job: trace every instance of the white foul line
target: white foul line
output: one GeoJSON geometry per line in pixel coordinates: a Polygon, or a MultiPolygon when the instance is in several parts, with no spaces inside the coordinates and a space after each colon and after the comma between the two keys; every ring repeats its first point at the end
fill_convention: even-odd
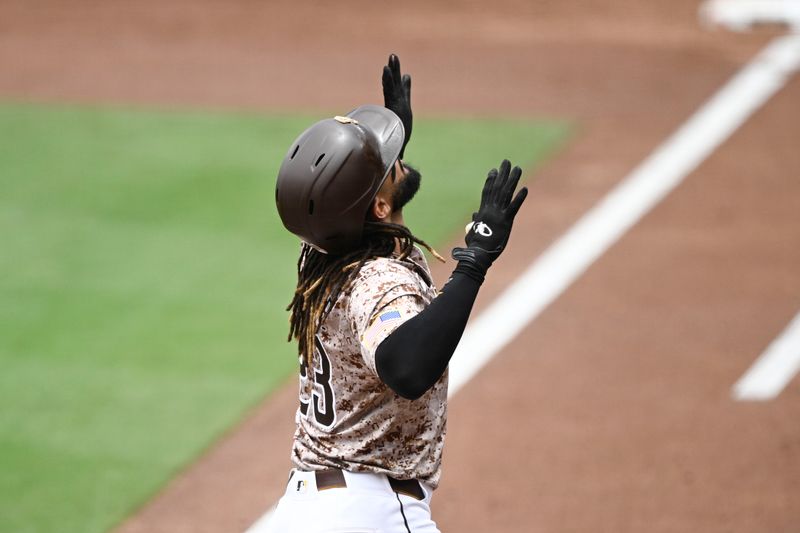
{"type": "Polygon", "coordinates": [[[738,400],[753,401],[771,400],[777,396],[800,370],[800,313],[798,313],[779,337],[775,339],[742,377],[733,387],[733,397],[738,400]]]}
{"type": "Polygon", "coordinates": [[[796,0],[706,0],[700,7],[700,19],[707,24],[716,24],[725,26],[736,31],[745,31],[757,24],[783,24],[795,30],[800,30],[800,1],[796,0]]]}
{"type": "Polygon", "coordinates": [[[752,114],[783,86],[800,63],[800,34],[776,38],[666,141],[546,251],[467,328],[450,365],[450,393],[454,393],[562,293],[597,259],[645,214],[670,192],[752,114]]]}
{"type": "MultiPolygon", "coordinates": [[[[449,393],[451,397],[495,355],[512,340],[630,228],[672,190],[754,112],[785,84],[800,62],[800,35],[791,35],[775,39],[675,133],[547,250],[479,316],[468,325],[449,366],[449,393]]],[[[264,533],[271,514],[270,510],[245,532],[264,533]]]]}

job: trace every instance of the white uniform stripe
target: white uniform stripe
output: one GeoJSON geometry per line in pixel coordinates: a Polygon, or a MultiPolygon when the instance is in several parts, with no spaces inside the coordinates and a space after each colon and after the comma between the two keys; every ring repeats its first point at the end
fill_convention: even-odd
{"type": "MultiPolygon", "coordinates": [[[[541,256],[479,316],[468,326],[450,365],[449,397],[453,395],[501,349],[514,339],[525,326],[537,316],[630,228],[676,186],[757,109],[785,84],[800,62],[800,34],[777,38],[769,45],[712,98],[674,134],[541,256]]],[[[264,533],[272,511],[268,511],[245,533],[264,533]]]]}
{"type": "Polygon", "coordinates": [[[779,394],[800,370],[800,313],[798,313],[783,332],[775,339],[742,377],[733,387],[733,395],[735,399],[760,401],[773,399],[779,394]]]}

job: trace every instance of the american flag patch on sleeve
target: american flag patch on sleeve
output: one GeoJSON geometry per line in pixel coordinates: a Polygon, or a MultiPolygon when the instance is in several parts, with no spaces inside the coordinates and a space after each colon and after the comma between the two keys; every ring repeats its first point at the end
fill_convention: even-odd
{"type": "Polygon", "coordinates": [[[379,320],[382,322],[388,321],[394,319],[399,319],[400,317],[400,313],[397,309],[392,311],[384,312],[379,316],[379,320]]]}
{"type": "Polygon", "coordinates": [[[402,316],[399,310],[395,309],[382,312],[373,321],[364,333],[361,340],[362,344],[369,350],[373,350],[386,336],[386,332],[392,330],[399,325],[397,321],[401,320],[402,316]]]}

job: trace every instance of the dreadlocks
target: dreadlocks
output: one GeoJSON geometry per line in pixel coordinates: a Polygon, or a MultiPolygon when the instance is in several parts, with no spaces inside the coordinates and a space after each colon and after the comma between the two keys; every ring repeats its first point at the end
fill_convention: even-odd
{"type": "Polygon", "coordinates": [[[426,243],[416,237],[404,226],[390,223],[366,222],[361,247],[344,255],[332,256],[320,252],[308,245],[303,246],[297,265],[298,278],[297,287],[293,298],[287,309],[290,313],[290,328],[288,340],[297,339],[299,355],[305,358],[307,366],[311,369],[314,346],[314,337],[318,328],[322,323],[342,292],[348,290],[356,276],[365,263],[372,259],[391,256],[397,248],[399,252],[398,259],[403,260],[412,252],[414,244],[420,244],[439,260],[445,260],[426,243]]]}

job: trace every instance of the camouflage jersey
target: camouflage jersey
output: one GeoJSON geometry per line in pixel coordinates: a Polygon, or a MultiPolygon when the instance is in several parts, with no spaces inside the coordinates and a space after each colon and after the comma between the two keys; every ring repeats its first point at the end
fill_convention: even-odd
{"type": "Polygon", "coordinates": [[[350,471],[383,473],[399,479],[417,479],[436,487],[440,477],[442,451],[446,425],[447,372],[419,399],[411,401],[397,395],[378,378],[375,361],[375,349],[393,330],[425,308],[436,295],[428,266],[421,252],[416,247],[408,259],[380,258],[366,263],[357,276],[349,292],[341,295],[317,333],[312,373],[301,359],[300,380],[300,406],[297,412],[292,458],[295,467],[306,470],[337,468],[350,471]]]}

